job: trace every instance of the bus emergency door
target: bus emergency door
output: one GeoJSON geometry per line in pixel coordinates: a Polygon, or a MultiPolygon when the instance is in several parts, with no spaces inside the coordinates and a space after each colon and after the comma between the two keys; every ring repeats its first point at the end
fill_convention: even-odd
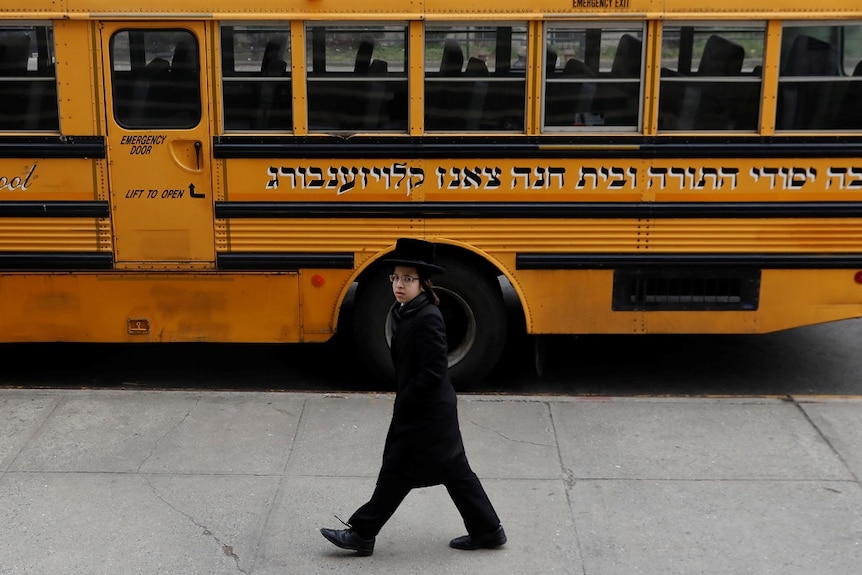
{"type": "Polygon", "coordinates": [[[211,141],[204,97],[207,93],[204,23],[145,23],[102,23],[101,34],[106,92],[108,158],[116,264],[120,267],[143,268],[175,267],[210,268],[214,266],[214,220],[210,159],[211,141]]]}

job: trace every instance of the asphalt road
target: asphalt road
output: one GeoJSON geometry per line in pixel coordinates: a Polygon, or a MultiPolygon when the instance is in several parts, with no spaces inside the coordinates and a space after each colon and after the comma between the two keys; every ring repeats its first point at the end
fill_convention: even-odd
{"type": "MultiPolygon", "coordinates": [[[[536,394],[600,395],[779,395],[791,394],[862,395],[862,320],[850,320],[762,335],[680,335],[554,336],[542,338],[544,357],[542,376],[536,375],[535,339],[522,335],[511,336],[503,360],[485,381],[462,387],[461,392],[536,394]]],[[[52,387],[137,388],[344,391],[388,391],[387,384],[372,380],[361,371],[349,347],[338,337],[325,344],[262,345],[258,344],[0,344],[0,387],[52,387]]]]}

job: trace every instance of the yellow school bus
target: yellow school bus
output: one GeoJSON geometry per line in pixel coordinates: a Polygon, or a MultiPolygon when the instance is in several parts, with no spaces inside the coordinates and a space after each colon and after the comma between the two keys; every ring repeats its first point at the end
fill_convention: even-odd
{"type": "Polygon", "coordinates": [[[862,316],[862,7],[857,0],[725,0],[538,0],[539,4],[500,0],[472,5],[451,0],[381,1],[369,6],[349,0],[137,0],[11,0],[0,6],[0,342],[324,342],[336,332],[344,309],[352,309],[356,353],[377,373],[388,373],[387,314],[392,298],[383,261],[401,235],[434,241],[446,273],[435,278],[447,323],[452,374],[459,382],[484,377],[499,359],[509,326],[501,285],[515,295],[530,334],[760,333],[862,316]]]}

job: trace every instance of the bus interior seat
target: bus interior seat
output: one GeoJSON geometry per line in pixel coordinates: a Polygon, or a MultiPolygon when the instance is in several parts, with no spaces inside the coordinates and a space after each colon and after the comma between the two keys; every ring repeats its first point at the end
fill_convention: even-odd
{"type": "Polygon", "coordinates": [[[172,98],[174,113],[177,122],[183,125],[196,121],[200,116],[200,105],[198,60],[196,51],[189,41],[179,41],[175,47],[171,62],[170,75],[170,82],[173,93],[172,98]]]}
{"type": "Polygon", "coordinates": [[[837,52],[829,43],[807,35],[799,35],[794,40],[788,53],[788,57],[781,72],[781,76],[835,76],[839,75],[837,52]]]}
{"type": "MultiPolygon", "coordinates": [[[[273,125],[274,118],[283,116],[284,103],[281,98],[285,85],[272,81],[264,81],[259,84],[257,92],[258,103],[255,121],[255,129],[287,128],[280,121],[278,126],[273,125]]],[[[284,43],[280,40],[270,40],[266,45],[261,63],[260,76],[266,78],[276,78],[284,76],[287,68],[287,62],[283,59],[284,43]]]]}
{"type": "Polygon", "coordinates": [[[21,76],[25,76],[27,72],[29,56],[30,56],[30,36],[23,32],[19,34],[13,34],[6,35],[7,40],[0,43],[0,76],[6,77],[21,76]]]}
{"type": "Polygon", "coordinates": [[[611,68],[611,77],[615,79],[630,79],[634,81],[603,83],[597,87],[593,111],[601,117],[603,124],[613,126],[633,126],[637,124],[638,118],[641,68],[642,56],[642,41],[629,34],[623,34],[620,38],[611,68]]]}
{"type": "Polygon", "coordinates": [[[457,41],[450,39],[446,39],[444,45],[439,72],[441,76],[456,76],[461,73],[464,60],[463,52],[457,41]]]}
{"type": "Polygon", "coordinates": [[[744,49],[741,45],[714,34],[707,39],[699,65],[697,73],[702,76],[733,76],[741,74],[745,53],[744,49]]]}
{"type": "MultiPolygon", "coordinates": [[[[584,119],[591,110],[592,103],[596,90],[596,82],[583,82],[572,85],[574,89],[571,100],[573,107],[572,111],[573,115],[573,122],[576,124],[583,124],[587,123],[584,119]]],[[[566,77],[585,79],[596,78],[596,73],[586,63],[574,58],[570,58],[566,63],[563,73],[566,77]]]]}
{"type": "MultiPolygon", "coordinates": [[[[679,118],[679,129],[713,130],[725,130],[734,128],[737,120],[734,99],[728,95],[728,84],[720,83],[699,83],[695,82],[687,85],[683,93],[679,118]]],[[[714,34],[707,39],[696,74],[702,77],[732,77],[741,75],[745,52],[743,46],[714,34]]]]}
{"type": "Polygon", "coordinates": [[[23,128],[26,130],[34,130],[43,129],[43,112],[51,105],[45,100],[50,96],[56,103],[56,89],[51,89],[56,85],[52,82],[38,81],[27,82],[28,86],[27,93],[27,105],[24,120],[24,124],[23,128]]]}
{"type": "Polygon", "coordinates": [[[596,75],[594,71],[584,62],[575,58],[569,58],[567,61],[562,72],[563,76],[574,78],[582,78],[595,77],[596,75]]]}
{"type": "MultiPolygon", "coordinates": [[[[4,108],[4,113],[0,119],[0,128],[9,129],[23,129],[25,125],[29,98],[29,82],[2,82],[0,86],[0,99],[4,108]]],[[[27,75],[28,62],[30,54],[30,38],[28,34],[22,32],[21,34],[7,35],[5,42],[0,43],[0,77],[23,77],[27,75]]]]}
{"type": "MultiPolygon", "coordinates": [[[[779,83],[778,113],[778,129],[808,129],[814,127],[822,127],[822,114],[812,114],[813,110],[832,108],[832,106],[817,105],[829,101],[834,86],[832,82],[806,82],[802,83],[786,82],[783,86],[779,83]]],[[[807,35],[799,35],[794,39],[783,65],[780,76],[787,77],[809,76],[814,77],[830,77],[839,75],[837,52],[829,43],[807,35]]]]}
{"type": "Polygon", "coordinates": [[[465,76],[474,77],[479,77],[488,76],[489,72],[486,63],[482,60],[475,57],[470,57],[464,71],[465,76]]]}
{"type": "MultiPolygon", "coordinates": [[[[441,81],[426,83],[426,127],[431,130],[447,130],[462,129],[464,124],[463,112],[465,108],[463,90],[464,86],[460,83],[441,81]]],[[[445,39],[437,78],[442,78],[460,77],[464,61],[463,51],[455,39],[445,39]]]]}
{"type": "Polygon", "coordinates": [[[558,59],[558,54],[554,48],[549,45],[546,49],[546,57],[545,64],[546,76],[551,77],[555,72],[558,59]]]}
{"type": "Polygon", "coordinates": [[[860,78],[850,82],[845,91],[842,103],[836,116],[833,122],[836,129],[862,129],[862,60],[856,64],[851,77],[860,78]]]}
{"type": "Polygon", "coordinates": [[[367,74],[371,77],[367,83],[367,87],[365,91],[366,104],[363,119],[363,128],[368,129],[374,129],[383,127],[383,119],[381,116],[386,98],[386,87],[385,77],[388,72],[388,62],[377,59],[373,59],[369,64],[367,74]]]}
{"type": "Polygon", "coordinates": [[[372,59],[372,55],[374,48],[374,42],[372,39],[364,38],[360,40],[355,59],[354,72],[355,74],[364,75],[369,72],[372,59]]]}
{"type": "Polygon", "coordinates": [[[198,87],[198,76],[197,55],[191,44],[185,41],[177,42],[171,62],[170,73],[171,82],[175,90],[180,90],[184,93],[191,93],[196,94],[198,87]]]}
{"type": "Polygon", "coordinates": [[[170,126],[191,126],[200,120],[201,108],[198,79],[197,53],[190,42],[181,41],[176,44],[170,64],[166,66],[166,61],[161,58],[154,58],[147,66],[147,76],[149,81],[142,123],[170,126]]]}
{"type": "MultiPolygon", "coordinates": [[[[578,114],[583,114],[589,112],[596,85],[592,82],[565,82],[561,83],[549,83],[547,86],[545,123],[550,126],[571,126],[584,122],[578,122],[578,114]]],[[[584,62],[575,58],[568,58],[560,74],[560,78],[571,79],[587,79],[596,77],[595,72],[584,62]]]]}
{"type": "Polygon", "coordinates": [[[266,45],[262,59],[260,72],[261,76],[270,77],[276,77],[281,76],[286,72],[287,64],[283,58],[284,42],[280,40],[270,40],[266,45]]]}
{"type": "Polygon", "coordinates": [[[611,75],[618,78],[640,78],[641,64],[642,42],[629,34],[625,34],[620,37],[611,68],[611,75]]]}
{"type": "Polygon", "coordinates": [[[133,111],[132,116],[134,124],[141,125],[151,123],[150,115],[157,111],[157,93],[161,91],[157,83],[165,81],[167,72],[170,68],[170,64],[167,59],[160,57],[154,57],[145,67],[142,73],[137,74],[134,81],[133,96],[133,111]]]}
{"type": "Polygon", "coordinates": [[[369,70],[369,75],[384,75],[388,73],[388,62],[379,59],[375,59],[370,63],[369,70]]]}
{"type": "MultiPolygon", "coordinates": [[[[489,86],[487,81],[482,81],[479,80],[466,84],[469,91],[465,96],[465,103],[467,107],[464,115],[466,120],[465,130],[478,130],[481,126],[485,103],[489,86]]],[[[489,73],[486,63],[478,58],[472,57],[468,60],[465,70],[464,75],[468,77],[477,78],[487,77],[489,73]]]]}
{"type": "Polygon", "coordinates": [[[164,58],[156,57],[151,60],[147,65],[145,69],[145,76],[151,79],[162,73],[164,71],[170,69],[170,62],[164,58]]]}

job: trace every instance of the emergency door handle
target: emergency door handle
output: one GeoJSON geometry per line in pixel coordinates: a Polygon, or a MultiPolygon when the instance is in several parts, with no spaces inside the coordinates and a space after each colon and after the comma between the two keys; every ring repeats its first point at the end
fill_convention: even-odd
{"type": "Polygon", "coordinates": [[[181,139],[170,140],[170,155],[175,164],[184,170],[197,173],[201,172],[205,163],[203,142],[199,140],[181,139]]]}

